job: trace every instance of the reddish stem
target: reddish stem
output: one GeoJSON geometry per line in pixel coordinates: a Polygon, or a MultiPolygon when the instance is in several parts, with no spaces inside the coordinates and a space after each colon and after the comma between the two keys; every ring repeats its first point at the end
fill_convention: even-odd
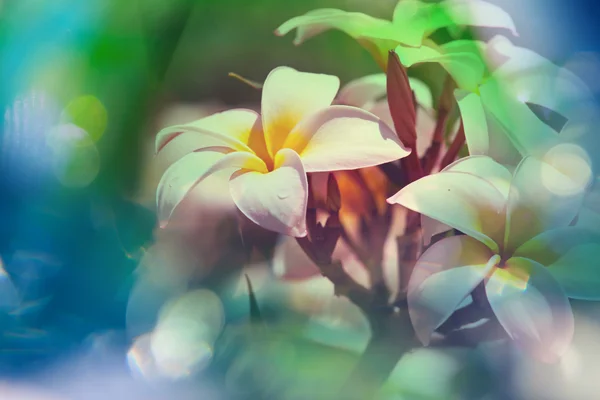
{"type": "Polygon", "coordinates": [[[434,167],[437,160],[438,160],[444,138],[444,133],[449,114],[447,110],[441,108],[438,112],[437,120],[431,144],[423,158],[423,171],[425,175],[430,174],[434,167]]]}
{"type": "Polygon", "coordinates": [[[441,162],[440,169],[444,168],[451,164],[457,157],[460,150],[466,141],[463,123],[461,119],[460,127],[454,139],[449,148],[445,154],[441,162]]]}

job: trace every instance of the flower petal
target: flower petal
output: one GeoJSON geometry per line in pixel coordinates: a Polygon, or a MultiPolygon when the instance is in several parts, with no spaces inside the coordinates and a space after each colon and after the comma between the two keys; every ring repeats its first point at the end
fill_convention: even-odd
{"type": "Polygon", "coordinates": [[[594,95],[582,80],[566,68],[560,67],[542,56],[528,49],[513,45],[509,39],[501,36],[495,36],[489,43],[490,56],[497,59],[499,54],[504,60],[494,73],[497,78],[505,82],[518,99],[543,106],[559,113],[569,119],[575,119],[579,114],[583,104],[587,104],[594,101],[594,95]]]}
{"type": "Polygon", "coordinates": [[[330,75],[301,72],[289,67],[278,67],[271,71],[264,83],[261,105],[262,109],[262,120],[267,149],[272,157],[280,150],[288,135],[302,119],[331,105],[339,88],[340,81],[337,77],[330,75]]]}
{"type": "Polygon", "coordinates": [[[443,27],[462,26],[482,27],[506,29],[511,31],[513,35],[518,36],[513,20],[510,15],[500,7],[492,3],[479,0],[446,0],[437,4],[429,14],[427,31],[432,32],[443,27]]]}
{"type": "Polygon", "coordinates": [[[162,228],[166,225],[176,207],[199,182],[215,172],[226,169],[248,169],[266,172],[266,167],[263,161],[253,154],[246,152],[234,152],[228,153],[229,149],[220,147],[220,151],[207,150],[194,152],[187,154],[168,168],[163,175],[158,185],[157,196],[158,217],[162,228]]]}
{"type": "Polygon", "coordinates": [[[508,260],[504,268],[498,268],[486,282],[486,293],[490,304],[496,316],[508,334],[520,345],[542,361],[553,362],[564,353],[572,340],[574,325],[573,316],[569,302],[562,289],[546,268],[533,260],[515,257],[508,260]]]}
{"type": "Polygon", "coordinates": [[[260,117],[255,111],[244,109],[234,109],[211,115],[187,124],[171,126],[163,129],[157,134],[155,145],[156,153],[160,152],[168,146],[169,158],[178,159],[189,153],[199,149],[217,146],[225,146],[234,150],[252,152],[251,147],[258,148],[262,137],[262,131],[260,127],[260,117]]]}
{"type": "Polygon", "coordinates": [[[379,74],[372,74],[352,81],[345,85],[340,91],[337,98],[338,102],[342,104],[364,108],[386,96],[386,74],[381,73],[379,74]]]}
{"type": "MultiPolygon", "coordinates": [[[[554,145],[559,144],[559,136],[552,128],[543,122],[534,114],[526,103],[520,101],[506,90],[501,82],[495,79],[491,79],[479,87],[480,96],[484,108],[488,113],[492,114],[502,127],[512,143],[522,156],[542,154],[554,145]]],[[[491,142],[489,147],[492,148],[491,142]]]]}
{"type": "Polygon", "coordinates": [[[289,149],[282,149],[275,156],[275,169],[269,173],[259,172],[247,172],[232,177],[230,181],[230,188],[233,200],[244,215],[258,225],[266,229],[291,236],[302,237],[306,235],[306,212],[308,192],[307,178],[301,161],[297,153],[289,149]]]}
{"type": "Polygon", "coordinates": [[[422,107],[426,110],[432,110],[433,106],[433,98],[431,90],[427,84],[420,80],[415,78],[409,77],[409,82],[412,90],[415,96],[418,105],[422,107]]]}
{"type": "Polygon", "coordinates": [[[504,197],[507,201],[512,177],[511,172],[504,166],[496,161],[492,158],[487,156],[470,156],[462,158],[447,166],[443,171],[466,172],[480,177],[486,180],[494,186],[504,197]]]}
{"type": "Polygon", "coordinates": [[[505,129],[499,121],[489,112],[485,109],[480,96],[478,94],[459,89],[454,92],[455,94],[463,122],[466,140],[470,155],[487,155],[501,163],[509,165],[515,165],[520,161],[521,156],[510,140],[508,135],[505,129]]]}
{"type": "MultiPolygon", "coordinates": [[[[508,169],[487,156],[470,156],[459,159],[442,170],[443,171],[466,172],[480,177],[486,180],[490,183],[507,199],[512,176],[508,169]]],[[[421,214],[421,222],[424,246],[429,244],[433,236],[453,228],[427,216],[421,214]]]]}
{"type": "Polygon", "coordinates": [[[463,122],[466,140],[470,155],[484,155],[488,153],[489,147],[488,130],[485,112],[479,95],[466,90],[458,89],[455,92],[455,97],[460,110],[461,117],[463,122]]]}
{"type": "MultiPolygon", "coordinates": [[[[366,76],[352,81],[345,85],[339,92],[337,99],[341,104],[350,105],[369,110],[371,105],[376,104],[386,96],[387,88],[387,78],[386,74],[381,73],[366,76]]],[[[416,78],[409,77],[409,83],[418,105],[428,111],[432,110],[433,106],[433,99],[431,91],[428,85],[416,78]]]]}
{"type": "Polygon", "coordinates": [[[600,234],[586,229],[575,227],[568,227],[550,230],[538,235],[521,246],[515,252],[515,256],[528,258],[548,267],[548,270],[561,285],[568,297],[587,300],[600,300],[600,266],[597,262],[600,256],[600,234]]]}
{"type": "Polygon", "coordinates": [[[434,116],[434,112],[429,112],[423,108],[417,108],[416,121],[417,143],[416,151],[419,158],[423,157],[427,152],[431,145],[435,131],[436,119],[434,116]]]}
{"type": "Polygon", "coordinates": [[[452,229],[452,227],[439,221],[422,214],[421,217],[421,223],[423,242],[423,246],[427,246],[431,243],[432,237],[441,233],[446,232],[452,229]]]}
{"type": "MultiPolygon", "coordinates": [[[[518,247],[541,232],[554,228],[565,227],[571,223],[579,211],[583,200],[585,186],[575,183],[575,179],[562,172],[573,162],[568,159],[560,160],[553,165],[533,157],[526,157],[519,165],[515,171],[511,184],[506,215],[506,229],[504,241],[504,251],[509,252],[513,251],[518,247]],[[568,165],[560,165],[564,163],[568,165]]],[[[546,158],[551,162],[556,160],[546,158]]]]}
{"type": "Polygon", "coordinates": [[[502,195],[492,184],[480,177],[464,172],[445,171],[422,178],[410,184],[388,199],[388,203],[396,203],[446,224],[482,242],[495,252],[499,250],[497,243],[502,238],[505,201],[502,195]]]}
{"type": "Polygon", "coordinates": [[[284,147],[293,149],[299,153],[307,172],[330,171],[361,168],[373,166],[403,158],[410,153],[402,144],[393,130],[373,114],[355,107],[343,106],[331,106],[301,121],[289,136],[284,147]]]}
{"type": "Polygon", "coordinates": [[[408,289],[408,303],[410,316],[417,335],[422,342],[427,345],[434,330],[445,321],[472,291],[487,275],[501,258],[492,253],[489,248],[474,239],[463,235],[443,239],[430,247],[417,261],[411,276],[408,289]]]}
{"type": "MultiPolygon", "coordinates": [[[[432,116],[433,112],[431,109],[427,109],[423,107],[418,107],[416,111],[416,134],[417,138],[416,149],[417,154],[420,158],[425,155],[431,144],[436,122],[434,117],[432,116]]],[[[394,125],[387,100],[382,100],[365,109],[378,117],[388,126],[393,127],[394,125]]]]}
{"type": "Polygon", "coordinates": [[[573,248],[557,261],[548,266],[548,270],[551,274],[560,284],[568,297],[575,299],[600,301],[600,267],[597,261],[600,256],[600,242],[597,237],[595,243],[582,244],[573,248]]]}

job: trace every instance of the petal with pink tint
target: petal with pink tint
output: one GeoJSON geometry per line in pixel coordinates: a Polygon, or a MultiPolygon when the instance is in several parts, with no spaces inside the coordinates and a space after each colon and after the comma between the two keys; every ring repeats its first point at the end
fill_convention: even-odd
{"type": "Polygon", "coordinates": [[[533,157],[526,157],[516,169],[511,183],[506,216],[505,251],[513,251],[528,240],[547,230],[568,226],[579,212],[585,193],[586,183],[585,178],[589,173],[584,172],[585,162],[583,158],[578,159],[578,154],[566,154],[559,149],[558,159],[551,157],[545,157],[543,161],[533,157]],[[577,168],[573,171],[569,171],[573,167],[577,168]]]}
{"type": "Polygon", "coordinates": [[[286,141],[285,146],[295,150],[300,154],[302,161],[307,172],[330,171],[362,168],[381,164],[399,159],[408,155],[410,151],[405,148],[391,128],[373,114],[355,107],[343,106],[331,106],[303,120],[294,129],[286,141]]]}
{"type": "Polygon", "coordinates": [[[416,121],[417,143],[416,151],[419,157],[423,157],[431,145],[435,128],[436,122],[432,112],[427,110],[423,108],[417,108],[416,121]]]}
{"type": "Polygon", "coordinates": [[[181,158],[188,153],[204,148],[218,146],[228,147],[234,150],[252,152],[249,145],[262,135],[260,127],[260,117],[255,111],[244,109],[234,109],[211,115],[187,124],[176,125],[164,128],[157,135],[155,143],[155,152],[161,152],[168,149],[170,158],[175,159],[181,158]]]}
{"type": "Polygon", "coordinates": [[[417,102],[419,106],[429,111],[433,109],[433,98],[430,87],[424,82],[418,79],[409,76],[409,82],[412,90],[415,96],[417,102]]]}
{"type": "Polygon", "coordinates": [[[549,271],[560,284],[569,298],[588,300],[600,300],[600,268],[596,260],[600,257],[600,233],[575,226],[561,228],[549,230],[538,235],[519,247],[514,253],[514,257],[524,257],[535,261],[547,267],[549,271]]]}
{"type": "Polygon", "coordinates": [[[186,155],[169,167],[163,175],[158,185],[157,198],[158,216],[161,226],[165,226],[178,205],[198,183],[207,177],[221,170],[231,169],[232,174],[237,169],[247,169],[266,172],[266,167],[263,161],[253,154],[245,152],[236,152],[228,153],[229,149],[222,148],[222,152],[210,150],[193,152],[186,155]]]}
{"type": "Polygon", "coordinates": [[[443,171],[466,172],[481,177],[489,182],[507,199],[512,178],[512,174],[507,168],[490,157],[486,156],[471,156],[462,158],[447,166],[443,171]]]}
{"type": "Polygon", "coordinates": [[[502,194],[488,181],[478,176],[462,172],[446,171],[424,177],[410,184],[388,199],[389,203],[398,204],[437,220],[458,230],[480,241],[497,253],[503,232],[505,200],[502,194]]]}
{"type": "Polygon", "coordinates": [[[570,304],[559,284],[545,267],[535,261],[524,258],[513,257],[507,261],[505,267],[496,269],[486,283],[486,293],[490,304],[496,316],[510,337],[526,350],[541,360],[547,362],[555,362],[567,349],[573,337],[574,322],[570,304]]]}
{"type": "Polygon", "coordinates": [[[345,241],[339,240],[334,250],[333,257],[334,260],[338,260],[341,264],[345,272],[358,284],[366,288],[370,288],[372,283],[367,268],[360,260],[357,256],[348,246],[345,241]]]}
{"type": "Polygon", "coordinates": [[[301,120],[331,105],[339,88],[340,83],[337,77],[330,75],[301,72],[289,67],[279,67],[272,70],[267,77],[263,87],[261,105],[262,121],[267,150],[272,157],[281,149],[288,135],[301,120]]]}
{"type": "Polygon", "coordinates": [[[402,282],[400,270],[401,266],[399,259],[402,250],[398,241],[405,231],[406,219],[406,210],[401,207],[393,207],[390,229],[384,243],[382,266],[383,278],[393,300],[400,294],[400,289],[408,285],[408,282],[402,282]]]}
{"type": "Polygon", "coordinates": [[[356,79],[346,84],[339,92],[337,99],[341,104],[349,105],[363,108],[381,99],[386,96],[386,75],[382,73],[378,74],[373,74],[356,79]]]}
{"type": "Polygon", "coordinates": [[[467,236],[462,235],[443,239],[433,245],[421,255],[414,268],[408,287],[408,302],[410,317],[418,337],[426,346],[429,342],[431,335],[454,311],[472,291],[488,274],[501,258],[494,254],[484,245],[478,241],[467,236]]]}
{"type": "MultiPolygon", "coordinates": [[[[469,156],[458,160],[444,168],[443,171],[449,171],[470,173],[485,179],[489,182],[507,199],[512,176],[509,170],[489,157],[485,156],[469,156]]],[[[425,245],[429,244],[433,236],[449,230],[453,228],[427,216],[421,215],[421,222],[423,233],[423,240],[425,245]]]]}
{"type": "Polygon", "coordinates": [[[390,127],[394,127],[394,123],[392,118],[387,99],[378,101],[368,107],[364,107],[365,110],[373,114],[379,118],[387,125],[390,127]]]}
{"type": "Polygon", "coordinates": [[[423,245],[428,246],[431,242],[432,238],[436,235],[446,232],[452,229],[452,227],[439,221],[422,214],[421,217],[421,224],[423,240],[423,245]]]}
{"type": "Polygon", "coordinates": [[[306,175],[299,156],[292,149],[281,149],[275,157],[275,170],[268,172],[247,171],[233,176],[230,181],[230,188],[233,199],[240,211],[250,220],[263,228],[291,236],[301,237],[306,235],[306,212],[308,193],[308,187],[306,175]]]}

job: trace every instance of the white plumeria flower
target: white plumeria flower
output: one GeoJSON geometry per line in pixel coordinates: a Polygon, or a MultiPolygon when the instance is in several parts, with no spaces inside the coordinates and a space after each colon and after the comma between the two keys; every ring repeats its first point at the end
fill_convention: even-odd
{"type": "Polygon", "coordinates": [[[262,91],[261,114],[245,109],[235,109],[212,115],[189,124],[170,127],[159,132],[156,141],[157,152],[168,146],[180,149],[180,159],[167,169],[159,184],[157,198],[160,222],[164,225],[175,208],[198,182],[217,171],[227,169],[232,171],[229,186],[233,200],[239,209],[247,218],[264,228],[288,235],[300,237],[306,235],[305,217],[308,193],[306,173],[353,169],[373,166],[402,158],[411,153],[402,144],[393,130],[373,114],[355,107],[331,104],[339,88],[339,79],[335,76],[300,72],[288,67],[277,67],[266,78],[262,91]]]}
{"type": "MultiPolygon", "coordinates": [[[[474,288],[483,282],[489,302],[496,316],[510,337],[542,360],[553,361],[567,349],[573,334],[573,317],[567,297],[578,299],[600,300],[600,269],[596,260],[600,254],[600,237],[585,229],[569,226],[579,211],[589,175],[584,171],[566,171],[570,165],[550,151],[543,160],[525,157],[513,173],[487,156],[471,156],[457,161],[444,171],[413,182],[388,200],[439,221],[466,234],[442,239],[427,249],[417,261],[409,284],[408,295],[409,310],[417,335],[424,344],[428,344],[432,334],[470,295],[474,288]]],[[[558,154],[563,154],[565,149],[557,149],[558,154]]]]}

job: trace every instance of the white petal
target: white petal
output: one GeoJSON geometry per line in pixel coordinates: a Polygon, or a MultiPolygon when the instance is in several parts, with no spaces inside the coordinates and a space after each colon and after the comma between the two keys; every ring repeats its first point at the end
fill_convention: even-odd
{"type": "Polygon", "coordinates": [[[594,243],[581,244],[573,248],[562,257],[554,263],[548,266],[548,271],[560,284],[568,297],[576,299],[600,301],[600,266],[597,261],[600,256],[600,242],[597,237],[594,243]]]}
{"type": "Polygon", "coordinates": [[[417,143],[416,151],[420,158],[424,156],[431,145],[436,123],[435,112],[431,110],[427,110],[421,107],[417,108],[416,121],[417,143]]]}
{"type": "MultiPolygon", "coordinates": [[[[555,145],[559,143],[559,136],[553,129],[538,118],[525,103],[515,98],[502,86],[502,82],[492,79],[479,87],[481,100],[485,110],[494,116],[501,125],[511,142],[522,156],[535,155],[539,156],[555,145]]],[[[490,150],[494,145],[490,142],[490,150]]]]}
{"type": "Polygon", "coordinates": [[[503,196],[507,200],[512,177],[512,175],[507,168],[490,157],[484,156],[470,156],[462,158],[447,166],[443,171],[464,172],[479,176],[492,184],[503,196]]]}
{"type": "Polygon", "coordinates": [[[244,109],[234,109],[211,115],[187,124],[171,126],[163,129],[157,134],[155,145],[156,152],[168,151],[170,159],[174,161],[193,151],[204,148],[217,146],[221,147],[225,146],[234,150],[251,152],[249,145],[252,134],[260,134],[260,117],[255,111],[244,109]]]}
{"type": "Polygon", "coordinates": [[[252,221],[263,228],[284,234],[299,237],[306,236],[306,211],[308,192],[307,179],[300,158],[294,151],[287,149],[281,149],[275,157],[275,169],[269,173],[259,172],[248,172],[232,177],[230,181],[230,189],[234,201],[242,213],[252,221]]]}
{"type": "Polygon", "coordinates": [[[430,247],[417,261],[409,283],[408,298],[408,303],[411,319],[417,335],[422,342],[427,345],[434,330],[446,320],[479,283],[481,282],[501,258],[494,254],[484,245],[474,239],[467,236],[462,235],[443,239],[430,247]]]}
{"type": "Polygon", "coordinates": [[[365,107],[364,109],[369,112],[373,114],[379,118],[388,126],[392,128],[394,127],[394,123],[392,118],[387,99],[385,99],[375,103],[369,107],[365,107]]]}
{"type": "Polygon", "coordinates": [[[230,153],[214,151],[196,151],[188,154],[169,167],[163,175],[159,183],[157,191],[157,198],[158,216],[161,226],[165,226],[177,206],[198,183],[208,176],[218,171],[226,169],[238,169],[245,168],[260,171],[266,171],[266,167],[263,161],[251,153],[243,152],[236,152],[230,153]]]}
{"type": "Polygon", "coordinates": [[[386,86],[387,79],[386,74],[381,73],[366,76],[352,81],[345,85],[340,91],[337,100],[343,104],[363,108],[385,97],[387,91],[386,86]]]}
{"type": "Polygon", "coordinates": [[[411,88],[415,95],[418,105],[422,107],[427,110],[431,110],[433,107],[433,97],[429,86],[422,81],[413,77],[409,77],[409,81],[411,88]]]}
{"type": "Polygon", "coordinates": [[[526,242],[515,251],[515,256],[528,258],[548,267],[548,270],[561,285],[568,297],[587,300],[600,300],[600,265],[597,261],[600,257],[600,234],[589,230],[576,227],[567,227],[547,231],[526,242]]]}
{"type": "Polygon", "coordinates": [[[483,155],[488,154],[489,146],[488,130],[485,112],[479,95],[466,90],[456,89],[455,95],[460,111],[464,127],[466,141],[470,155],[483,155]]]}
{"type": "Polygon", "coordinates": [[[507,332],[516,342],[542,361],[552,362],[562,355],[569,345],[573,335],[574,322],[570,305],[563,291],[558,283],[542,265],[526,258],[512,258],[507,261],[505,268],[496,270],[486,283],[486,293],[491,306],[499,321],[507,332]]]}
{"type": "Polygon", "coordinates": [[[505,251],[509,252],[514,250],[519,246],[543,231],[555,228],[564,227],[570,224],[577,214],[581,206],[584,194],[584,190],[566,190],[577,186],[569,176],[562,173],[560,165],[554,166],[533,157],[526,157],[519,165],[515,171],[511,184],[506,216],[505,251]]]}
{"type": "Polygon", "coordinates": [[[494,251],[498,251],[497,241],[501,240],[504,226],[504,212],[505,202],[503,196],[492,184],[482,178],[468,173],[448,171],[424,177],[410,184],[387,200],[391,203],[396,203],[446,224],[482,242],[494,251]]]}
{"type": "Polygon", "coordinates": [[[510,15],[500,7],[490,2],[478,0],[448,0],[439,3],[439,11],[432,15],[429,24],[429,31],[437,30],[442,27],[455,25],[506,29],[511,31],[513,35],[517,35],[516,28],[510,15]]]}
{"type": "Polygon", "coordinates": [[[437,220],[422,214],[421,217],[421,224],[423,240],[423,243],[426,247],[430,244],[433,237],[434,236],[441,233],[446,232],[452,229],[452,227],[437,220]]]}
{"type": "Polygon", "coordinates": [[[330,171],[362,168],[381,164],[402,158],[411,153],[402,144],[393,130],[373,114],[355,107],[343,106],[331,106],[303,120],[288,137],[284,147],[294,149],[299,153],[307,172],[330,171]]]}
{"type": "Polygon", "coordinates": [[[455,96],[457,100],[464,126],[466,141],[471,155],[486,155],[491,157],[501,163],[509,165],[515,165],[521,160],[521,155],[511,141],[511,135],[507,132],[506,128],[483,104],[481,98],[478,94],[459,89],[455,91],[455,96]]]}
{"type": "Polygon", "coordinates": [[[263,88],[261,105],[262,113],[262,120],[266,144],[269,154],[273,157],[282,146],[288,135],[302,119],[330,105],[335,97],[340,85],[339,78],[329,75],[301,72],[289,67],[278,67],[271,71],[265,81],[263,88]]]}
{"type": "Polygon", "coordinates": [[[578,117],[582,106],[594,101],[594,95],[581,79],[567,69],[559,66],[531,50],[513,45],[510,40],[504,37],[496,36],[489,43],[489,49],[492,57],[503,56],[504,62],[494,71],[494,76],[506,82],[512,92],[521,100],[540,105],[555,111],[569,119],[574,119],[578,117]]]}

